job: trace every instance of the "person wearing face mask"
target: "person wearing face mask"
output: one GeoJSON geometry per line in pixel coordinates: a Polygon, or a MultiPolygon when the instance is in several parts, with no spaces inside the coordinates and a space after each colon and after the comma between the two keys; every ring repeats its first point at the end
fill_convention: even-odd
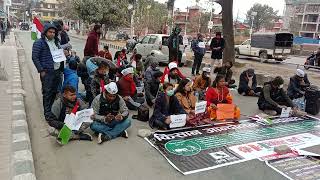
{"type": "Polygon", "coordinates": [[[158,71],[153,74],[152,79],[147,80],[145,84],[145,93],[147,104],[152,107],[155,102],[156,97],[158,93],[160,83],[160,79],[163,74],[161,71],[158,71]]]}
{"type": "Polygon", "coordinates": [[[136,84],[134,80],[134,76],[133,75],[134,71],[132,67],[128,67],[128,68],[122,70],[121,72],[122,76],[117,83],[117,84],[119,91],[119,95],[122,96],[122,97],[126,103],[127,107],[131,110],[137,110],[140,105],[144,103],[144,99],[142,98],[138,98],[137,96],[138,94],[137,93],[136,84]]]}
{"type": "Polygon", "coordinates": [[[239,82],[238,93],[245,96],[259,96],[262,90],[262,88],[261,87],[257,87],[257,83],[256,76],[254,70],[255,69],[247,69],[247,70],[241,73],[239,82]]]}
{"type": "Polygon", "coordinates": [[[174,95],[174,91],[173,86],[171,83],[164,83],[163,88],[163,92],[159,93],[157,97],[155,102],[155,106],[153,114],[149,121],[149,124],[151,128],[157,128],[162,130],[166,130],[169,129],[169,125],[171,122],[170,116],[173,115],[182,114],[186,114],[185,110],[182,107],[177,99],[174,95]]]}
{"type": "Polygon", "coordinates": [[[153,79],[153,75],[158,72],[160,71],[158,62],[154,61],[155,62],[151,62],[150,66],[147,68],[144,74],[145,81],[147,82],[153,79]]]}
{"type": "Polygon", "coordinates": [[[203,41],[203,37],[199,32],[198,37],[198,39],[193,42],[192,45],[192,49],[194,53],[194,62],[192,68],[192,75],[195,76],[195,72],[196,70],[196,75],[199,75],[199,72],[203,57],[204,56],[206,52],[205,47],[205,45],[203,41]]]}
{"type": "MultiPolygon", "coordinates": [[[[99,64],[97,69],[95,70],[93,78],[91,81],[91,92],[93,96],[93,98],[102,93],[101,90],[103,91],[104,90],[104,86],[109,83],[109,79],[108,75],[109,67],[108,63],[104,61],[100,61],[102,62],[99,64]]],[[[90,101],[89,101],[91,105],[91,103],[93,99],[90,101]]]]}
{"type": "Polygon", "coordinates": [[[196,98],[194,94],[194,92],[192,88],[193,82],[189,79],[184,79],[182,80],[181,80],[175,92],[175,95],[178,100],[180,104],[188,114],[194,114],[195,110],[194,112],[196,102],[196,98]]]}
{"type": "Polygon", "coordinates": [[[205,66],[202,70],[202,75],[196,77],[195,82],[194,80],[193,90],[198,92],[199,94],[199,99],[202,100],[203,100],[205,95],[206,89],[210,86],[211,80],[210,76],[211,70],[210,68],[206,67],[205,66]]]}
{"type": "Polygon", "coordinates": [[[93,122],[90,127],[95,133],[98,133],[98,144],[102,144],[104,142],[120,137],[128,138],[128,134],[126,130],[131,126],[131,121],[132,120],[128,119],[129,113],[127,106],[122,97],[117,94],[118,90],[117,86],[115,82],[111,82],[104,87],[105,91],[97,96],[93,101],[91,107],[93,108],[94,114],[92,118],[93,122]]]}
{"type": "Polygon", "coordinates": [[[89,32],[85,46],[84,51],[84,59],[88,59],[88,57],[91,57],[98,56],[98,51],[99,41],[101,33],[101,26],[97,24],[96,24],[91,32],[89,32]]]}
{"type": "MultiPolygon", "coordinates": [[[[76,92],[75,88],[71,86],[68,85],[64,87],[62,97],[58,98],[53,104],[51,109],[50,118],[46,119],[49,125],[50,126],[48,130],[50,135],[53,136],[58,137],[59,131],[63,128],[66,115],[66,114],[70,114],[71,112],[75,113],[78,111],[84,110],[86,107],[84,103],[79,99],[77,99],[76,92]]],[[[92,141],[92,137],[90,134],[82,132],[86,129],[91,125],[87,123],[83,123],[78,131],[73,131],[71,138],[73,140],[85,140],[92,141]]],[[[61,144],[60,139],[57,139],[57,142],[61,144]]]]}
{"type": "Polygon", "coordinates": [[[283,89],[284,80],[279,76],[276,76],[272,81],[268,82],[266,82],[264,86],[261,94],[257,103],[260,110],[262,110],[267,114],[274,115],[281,114],[282,110],[282,108],[289,107],[294,107],[293,103],[287,94],[283,89]]]}
{"type": "Polygon", "coordinates": [[[296,73],[292,78],[291,76],[287,91],[288,96],[292,99],[297,99],[303,97],[305,94],[306,87],[309,87],[310,85],[310,83],[308,79],[307,74],[302,70],[297,68],[296,73]]]}
{"type": "Polygon", "coordinates": [[[221,67],[218,67],[214,69],[214,73],[217,73],[217,75],[221,75],[225,77],[225,82],[227,83],[227,87],[232,88],[237,87],[234,85],[235,81],[236,80],[232,79],[233,71],[231,69],[233,65],[233,63],[228,61],[229,62],[225,62],[221,67]]]}

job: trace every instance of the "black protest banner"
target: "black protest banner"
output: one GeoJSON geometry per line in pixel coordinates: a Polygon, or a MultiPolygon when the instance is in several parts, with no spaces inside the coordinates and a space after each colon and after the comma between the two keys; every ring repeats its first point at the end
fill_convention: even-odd
{"type": "Polygon", "coordinates": [[[248,160],[234,151],[232,151],[229,147],[236,145],[284,137],[302,133],[313,132],[317,130],[320,123],[317,118],[307,117],[302,118],[298,117],[292,117],[290,118],[279,118],[273,119],[274,123],[272,126],[266,126],[249,121],[243,121],[243,123],[234,125],[218,126],[202,126],[194,128],[188,128],[165,131],[158,131],[146,138],[145,139],[163,155],[173,167],[185,175],[228,165],[241,162],[248,160]]]}

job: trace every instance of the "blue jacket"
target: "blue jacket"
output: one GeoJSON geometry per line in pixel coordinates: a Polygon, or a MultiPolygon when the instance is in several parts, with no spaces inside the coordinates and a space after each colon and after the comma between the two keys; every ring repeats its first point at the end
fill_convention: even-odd
{"type": "Polygon", "coordinates": [[[68,68],[65,68],[63,73],[64,75],[64,77],[63,88],[68,85],[69,85],[75,88],[76,90],[77,95],[78,93],[78,88],[79,78],[77,74],[77,71],[76,70],[72,70],[68,68]]]}
{"type": "Polygon", "coordinates": [[[194,52],[194,54],[203,55],[205,55],[206,49],[204,48],[200,48],[199,46],[199,42],[204,42],[202,41],[198,39],[198,40],[193,41],[191,46],[193,47],[191,47],[194,52]]]}
{"type": "MultiPolygon", "coordinates": [[[[47,70],[54,70],[54,62],[51,54],[50,49],[45,39],[45,35],[48,30],[53,28],[55,29],[57,28],[53,25],[49,23],[48,23],[44,25],[44,28],[42,33],[42,37],[34,42],[33,44],[32,51],[32,58],[33,62],[39,73],[42,71],[47,70]]],[[[55,43],[59,48],[59,40],[56,36],[55,39],[55,43]]]]}

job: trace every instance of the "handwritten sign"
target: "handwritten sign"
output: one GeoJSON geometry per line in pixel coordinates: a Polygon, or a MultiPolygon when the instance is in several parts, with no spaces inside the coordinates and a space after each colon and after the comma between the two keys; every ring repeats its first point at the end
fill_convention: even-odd
{"type": "Polygon", "coordinates": [[[195,104],[195,114],[197,114],[204,113],[206,110],[207,101],[202,101],[195,104]]]}
{"type": "Polygon", "coordinates": [[[63,49],[57,49],[59,50],[55,50],[51,52],[53,60],[53,61],[58,63],[66,60],[66,59],[63,49]]]}
{"type": "Polygon", "coordinates": [[[181,114],[179,115],[171,115],[170,118],[171,118],[171,122],[169,126],[171,128],[173,128],[184,127],[186,123],[186,114],[181,114]]]}
{"type": "Polygon", "coordinates": [[[205,48],[205,43],[203,42],[199,42],[198,44],[199,48],[205,48]]]}
{"type": "Polygon", "coordinates": [[[285,107],[287,108],[282,108],[282,111],[280,116],[281,118],[285,118],[290,116],[291,108],[292,107],[285,107]]]}

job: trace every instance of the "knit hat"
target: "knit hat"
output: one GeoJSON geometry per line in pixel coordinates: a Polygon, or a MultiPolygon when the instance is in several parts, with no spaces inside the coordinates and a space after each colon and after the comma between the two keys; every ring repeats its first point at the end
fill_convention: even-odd
{"type": "Polygon", "coordinates": [[[303,70],[299,69],[296,70],[296,75],[302,78],[305,76],[305,72],[303,70]]]}
{"type": "Polygon", "coordinates": [[[115,94],[119,91],[118,90],[117,86],[115,82],[110,82],[110,83],[104,86],[107,92],[114,95],[115,94]]]}
{"type": "Polygon", "coordinates": [[[134,72],[133,68],[131,67],[124,69],[121,71],[121,73],[124,77],[125,76],[129,74],[133,74],[134,72]]]}

